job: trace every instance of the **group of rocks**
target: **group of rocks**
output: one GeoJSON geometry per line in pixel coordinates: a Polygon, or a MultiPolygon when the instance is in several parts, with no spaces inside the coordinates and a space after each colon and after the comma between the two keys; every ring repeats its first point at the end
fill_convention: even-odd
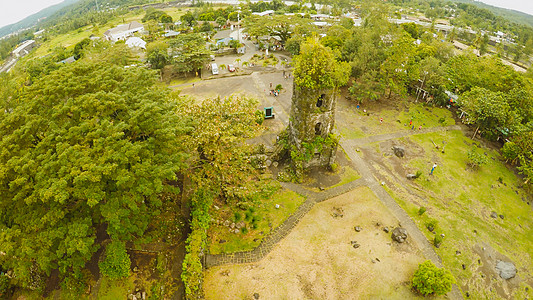
{"type": "MultiPolygon", "coordinates": [[[[401,243],[405,242],[408,236],[407,231],[407,230],[401,227],[396,227],[392,232],[391,236],[392,240],[397,241],[395,242],[401,243]]],[[[360,247],[360,244],[356,243],[358,242],[354,240],[350,242],[352,246],[356,249],[360,247]]],[[[364,229],[360,226],[355,226],[354,229],[356,232],[360,232],[364,229]]],[[[383,230],[385,233],[389,233],[390,231],[388,227],[384,227],[383,230]]]]}
{"type": "Polygon", "coordinates": [[[331,213],[332,217],[337,218],[342,218],[344,216],[344,212],[343,208],[339,207],[333,207],[333,212],[331,213]]]}
{"type": "Polygon", "coordinates": [[[211,220],[218,225],[222,225],[229,228],[229,231],[233,233],[240,233],[241,229],[242,228],[243,228],[247,225],[243,221],[235,223],[236,222],[231,222],[230,220],[226,220],[224,221],[216,219],[211,220]]]}
{"type": "Polygon", "coordinates": [[[135,289],[135,293],[130,293],[127,297],[128,300],[145,300],[146,298],[146,292],[142,291],[141,292],[139,288],[135,289]]]}
{"type": "Polygon", "coordinates": [[[494,211],[492,211],[490,215],[492,218],[497,219],[498,217],[498,216],[502,219],[504,219],[504,215],[503,214],[499,214],[494,211]]]}

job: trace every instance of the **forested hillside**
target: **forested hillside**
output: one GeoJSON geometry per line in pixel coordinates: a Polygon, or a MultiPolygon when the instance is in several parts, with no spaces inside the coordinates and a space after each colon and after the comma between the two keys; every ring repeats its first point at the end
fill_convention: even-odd
{"type": "Polygon", "coordinates": [[[81,0],[65,0],[60,3],[46,8],[34,14],[29,16],[18,22],[0,28],[0,38],[4,36],[15,32],[19,30],[28,28],[38,24],[41,19],[50,17],[56,12],[73,4],[81,0]]]}

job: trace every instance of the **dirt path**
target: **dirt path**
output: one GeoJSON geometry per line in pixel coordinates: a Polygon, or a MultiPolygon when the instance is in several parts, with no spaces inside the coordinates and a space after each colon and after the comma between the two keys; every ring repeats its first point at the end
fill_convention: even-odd
{"type": "MultiPolygon", "coordinates": [[[[378,183],[371,170],[373,170],[368,163],[359,156],[355,150],[360,145],[388,140],[401,138],[407,136],[449,130],[461,130],[461,125],[450,125],[452,126],[426,128],[422,130],[408,131],[404,131],[372,136],[358,139],[346,140],[341,140],[340,145],[344,150],[366,182],[366,184],[378,197],[401,223],[402,227],[406,228],[412,239],[422,251],[425,257],[430,260],[439,267],[443,267],[442,261],[426,238],[409,216],[386,191],[380,183],[378,183]]],[[[452,299],[463,299],[462,295],[457,285],[453,285],[453,290],[447,295],[452,299]]]]}
{"type": "MultiPolygon", "coordinates": [[[[264,239],[260,246],[252,251],[232,253],[233,254],[206,255],[204,265],[207,268],[221,265],[249,263],[256,262],[262,259],[273,250],[275,245],[288,235],[298,223],[313,207],[317,203],[351,191],[362,186],[368,186],[377,197],[390,211],[393,215],[408,232],[412,241],[422,252],[424,256],[434,262],[437,266],[442,267],[442,261],[426,238],[409,216],[396,202],[376,179],[369,164],[360,157],[355,150],[357,146],[369,143],[399,138],[411,135],[450,130],[462,130],[458,124],[453,126],[428,128],[418,131],[404,131],[350,140],[342,139],[340,145],[348,156],[357,170],[363,176],[359,180],[322,192],[313,192],[305,189],[299,185],[291,183],[283,183],[283,187],[288,188],[309,198],[300,206],[296,212],[264,239]]],[[[458,287],[454,285],[452,291],[447,295],[451,299],[464,299],[458,287]]]]}
{"type": "Polygon", "coordinates": [[[334,197],[351,191],[358,187],[362,186],[366,183],[363,179],[359,179],[341,186],[336,187],[326,191],[318,193],[307,190],[297,184],[289,183],[282,183],[283,187],[294,191],[308,197],[306,201],[290,216],[278,227],[269,235],[264,239],[258,247],[251,251],[247,251],[225,254],[227,253],[215,255],[208,254],[205,256],[204,267],[208,268],[221,265],[232,264],[249,263],[256,262],[262,259],[273,250],[274,246],[290,233],[291,231],[308,212],[312,209],[315,204],[334,197]]]}

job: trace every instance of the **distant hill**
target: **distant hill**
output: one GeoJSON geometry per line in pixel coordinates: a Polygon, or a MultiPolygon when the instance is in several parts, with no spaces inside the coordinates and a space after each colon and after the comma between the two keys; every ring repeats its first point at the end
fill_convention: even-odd
{"type": "Polygon", "coordinates": [[[533,27],[533,16],[525,13],[514,10],[492,6],[479,1],[469,0],[453,0],[451,1],[462,3],[466,3],[474,5],[481,8],[488,9],[497,16],[500,16],[512,22],[519,24],[528,25],[533,27]]]}
{"type": "Polygon", "coordinates": [[[60,3],[46,8],[34,14],[29,16],[22,20],[16,23],[5,26],[0,29],[0,37],[2,37],[22,29],[28,28],[33,26],[37,24],[40,19],[49,17],[61,9],[73,4],[80,0],[65,0],[60,3]]]}

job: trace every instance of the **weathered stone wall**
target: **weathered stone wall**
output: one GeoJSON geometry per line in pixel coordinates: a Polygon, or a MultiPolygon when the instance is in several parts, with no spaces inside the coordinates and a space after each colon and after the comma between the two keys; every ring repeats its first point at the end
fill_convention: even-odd
{"type": "MultiPolygon", "coordinates": [[[[336,93],[333,89],[321,90],[300,89],[294,85],[293,92],[289,126],[289,143],[296,146],[299,151],[303,151],[302,142],[311,143],[318,137],[328,138],[334,128],[335,122],[336,93]]],[[[304,168],[319,166],[327,166],[333,163],[335,159],[336,145],[329,147],[324,147],[320,153],[316,149],[314,157],[311,160],[304,163],[304,168]]]]}

